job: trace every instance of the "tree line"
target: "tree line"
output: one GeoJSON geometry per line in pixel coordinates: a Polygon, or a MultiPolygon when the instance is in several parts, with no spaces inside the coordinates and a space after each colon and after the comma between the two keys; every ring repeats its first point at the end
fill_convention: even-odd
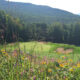
{"type": "Polygon", "coordinates": [[[2,11],[0,11],[0,43],[8,42],[7,43],[18,41],[24,41],[22,42],[27,41],[48,41],[56,43],[64,43],[71,44],[80,45],[80,24],[79,22],[66,24],[67,23],[54,22],[53,24],[39,23],[28,23],[26,24],[25,22],[21,22],[18,18],[14,18],[11,16],[2,11]]]}

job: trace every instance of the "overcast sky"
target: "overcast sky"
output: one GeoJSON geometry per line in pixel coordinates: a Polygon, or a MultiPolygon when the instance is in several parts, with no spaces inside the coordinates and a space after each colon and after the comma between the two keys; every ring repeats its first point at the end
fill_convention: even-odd
{"type": "Polygon", "coordinates": [[[50,6],[54,8],[57,8],[65,10],[76,14],[80,13],[80,0],[8,0],[11,1],[21,2],[25,2],[28,3],[26,2],[30,3],[42,5],[46,5],[50,6]]]}

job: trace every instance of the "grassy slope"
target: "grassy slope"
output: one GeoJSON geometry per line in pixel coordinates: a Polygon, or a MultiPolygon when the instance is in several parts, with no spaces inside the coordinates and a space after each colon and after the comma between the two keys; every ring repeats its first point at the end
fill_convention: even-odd
{"type": "MultiPolygon", "coordinates": [[[[24,51],[26,53],[35,54],[39,56],[40,57],[48,56],[46,57],[50,58],[54,57],[55,58],[60,58],[62,56],[66,56],[70,59],[73,59],[74,63],[75,62],[80,59],[80,47],[78,47],[73,45],[61,44],[53,43],[47,42],[49,43],[37,42],[22,42],[21,41],[20,46],[21,51],[24,51]],[[61,48],[59,47],[64,47],[64,49],[73,49],[73,52],[68,55],[64,54],[59,54],[56,52],[54,51],[58,48],[61,48]]],[[[15,44],[8,44],[7,47],[7,51],[9,52],[13,50],[18,49],[18,44],[17,43],[15,44]]],[[[0,46],[1,48],[3,47],[1,46],[0,46]]]]}

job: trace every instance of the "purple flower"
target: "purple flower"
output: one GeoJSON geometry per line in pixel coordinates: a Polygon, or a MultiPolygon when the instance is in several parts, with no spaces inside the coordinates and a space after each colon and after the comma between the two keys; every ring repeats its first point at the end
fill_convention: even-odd
{"type": "Polygon", "coordinates": [[[33,76],[33,80],[36,80],[36,76],[33,76]]]}

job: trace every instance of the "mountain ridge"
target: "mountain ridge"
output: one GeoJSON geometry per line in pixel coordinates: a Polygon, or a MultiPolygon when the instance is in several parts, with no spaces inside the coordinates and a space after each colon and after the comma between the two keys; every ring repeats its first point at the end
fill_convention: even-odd
{"type": "MultiPolygon", "coordinates": [[[[53,9],[53,7],[46,5],[37,4],[26,2],[19,2],[15,1],[17,2],[13,1],[9,1],[11,4],[11,2],[14,3],[18,3],[25,4],[29,5],[27,4],[32,5],[39,6],[52,8],[53,9]]],[[[79,15],[77,14],[75,14],[71,12],[64,10],[58,8],[54,8],[55,9],[65,11],[71,13],[75,15],[79,15]]],[[[8,2],[8,0],[3,0],[7,2],[8,2]]]]}
{"type": "Polygon", "coordinates": [[[45,6],[41,5],[36,5],[31,3],[27,3],[15,2],[8,2],[4,0],[0,0],[0,9],[5,11],[11,15],[11,16],[18,17],[23,21],[28,22],[26,23],[30,22],[28,23],[40,22],[49,23],[58,22],[67,23],[68,22],[69,24],[69,20],[71,22],[75,22],[80,21],[80,16],[79,16],[67,11],[55,8],[54,8],[47,6],[43,5],[45,6]]]}

